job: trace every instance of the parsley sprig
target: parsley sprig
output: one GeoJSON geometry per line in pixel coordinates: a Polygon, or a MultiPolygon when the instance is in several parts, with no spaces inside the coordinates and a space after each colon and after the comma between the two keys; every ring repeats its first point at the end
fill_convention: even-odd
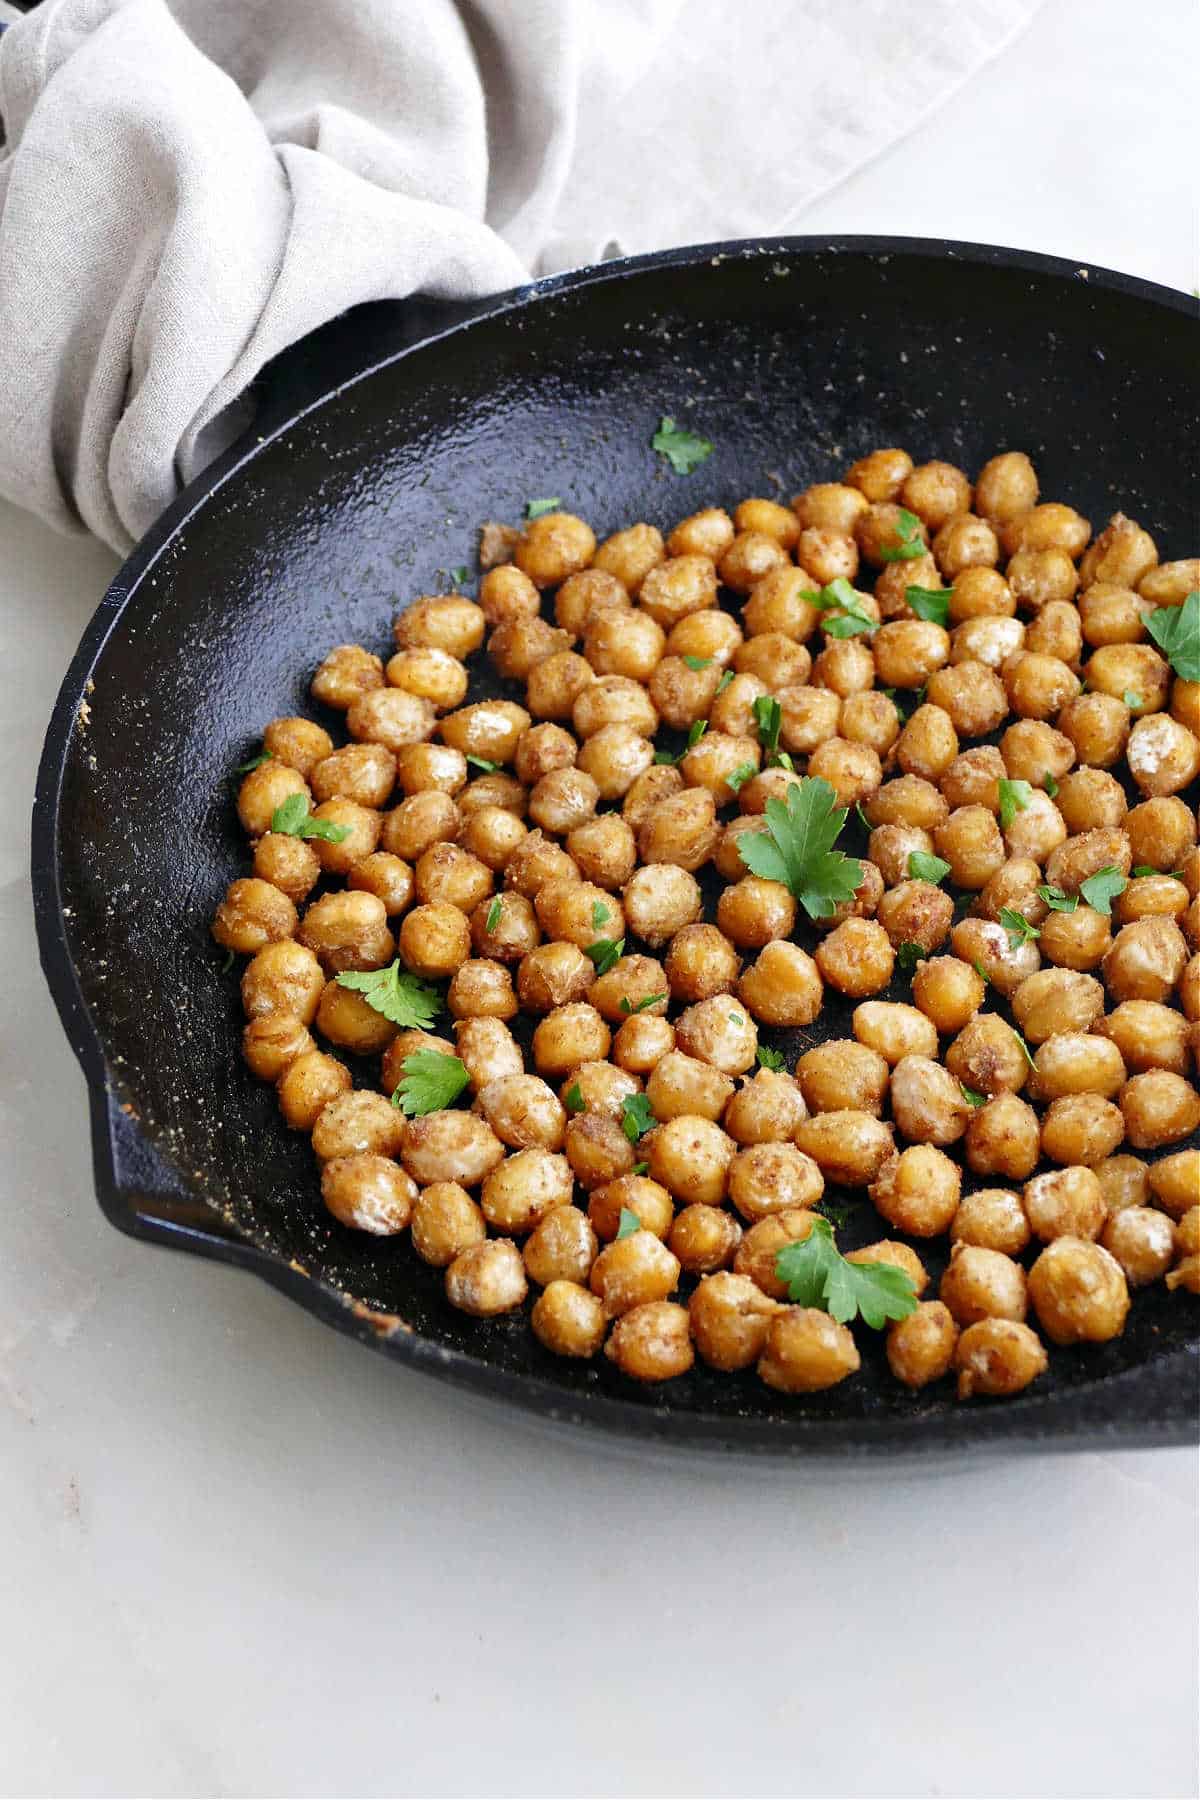
{"type": "Polygon", "coordinates": [[[1128,885],[1127,878],[1116,865],[1108,865],[1079,883],[1079,891],[1086,903],[1096,911],[1106,916],[1111,916],[1112,902],[1128,885]]]}
{"type": "Polygon", "coordinates": [[[951,595],[951,590],[934,590],[911,584],[905,591],[906,603],[918,618],[944,627],[948,624],[951,595]]]}
{"type": "Polygon", "coordinates": [[[1028,780],[1001,778],[998,782],[999,814],[1001,829],[1006,830],[1010,826],[1017,811],[1026,809],[1031,803],[1033,796],[1033,789],[1028,780]]]}
{"type": "Polygon", "coordinates": [[[314,817],[310,814],[308,794],[295,793],[288,796],[274,811],[271,822],[271,831],[278,834],[295,836],[302,839],[318,839],[336,844],[341,842],[350,835],[350,827],[314,817]]]}
{"type": "Polygon", "coordinates": [[[908,860],[908,873],[911,878],[935,884],[939,884],[951,870],[950,863],[930,853],[915,851],[910,853],[908,860]]]}
{"type": "Polygon", "coordinates": [[[615,1237],[615,1241],[619,1241],[638,1232],[642,1229],[642,1223],[638,1214],[630,1208],[620,1207],[618,1228],[615,1237]]]}
{"type": "Polygon", "coordinates": [[[651,440],[651,447],[668,461],[677,475],[688,475],[713,453],[714,445],[711,441],[678,426],[672,417],[664,415],[651,440]]]}
{"type": "Polygon", "coordinates": [[[885,1263],[851,1263],[836,1248],[833,1228],[827,1219],[817,1216],[806,1238],[783,1247],[775,1257],[775,1274],[787,1286],[789,1297],[795,1304],[822,1309],[841,1324],[860,1316],[871,1329],[881,1329],[887,1321],[902,1319],[915,1311],[918,1303],[911,1276],[905,1271],[885,1263]]]}
{"type": "Polygon", "coordinates": [[[598,977],[609,972],[624,954],[625,938],[615,939],[601,938],[586,946],[585,953],[594,964],[598,977]]]}
{"type": "Polygon", "coordinates": [[[636,1144],[644,1134],[652,1129],[658,1122],[646,1093],[639,1093],[625,1097],[622,1102],[621,1122],[623,1131],[630,1142],[636,1144]]]}
{"type": "Polygon", "coordinates": [[[846,578],[840,576],[822,588],[818,594],[804,596],[826,616],[822,620],[822,629],[827,637],[842,639],[879,629],[879,620],[866,611],[861,602],[861,597],[846,578]]]}
{"type": "Polygon", "coordinates": [[[743,832],[738,839],[738,854],[744,866],[760,877],[784,883],[813,920],[831,916],[842,902],[851,900],[864,877],[862,863],[832,848],[846,823],[847,809],[835,807],[835,790],[824,779],[807,777],[789,786],[785,798],[770,797],[765,806],[766,832],[743,832]]]}
{"type": "Polygon", "coordinates": [[[897,510],[896,543],[882,547],[879,552],[880,559],[886,563],[903,560],[912,560],[923,555],[927,549],[922,534],[921,520],[909,510],[902,507],[897,510]]]}
{"type": "Polygon", "coordinates": [[[1174,672],[1182,679],[1189,682],[1200,682],[1200,589],[1192,589],[1179,607],[1164,606],[1156,608],[1146,621],[1149,634],[1166,656],[1174,672]]]}
{"type": "Polygon", "coordinates": [[[470,1079],[468,1069],[457,1056],[434,1050],[419,1050],[403,1060],[401,1079],[392,1096],[392,1103],[407,1116],[420,1116],[449,1107],[468,1084],[470,1079]]]}
{"type": "Polygon", "coordinates": [[[526,503],[525,516],[527,520],[533,520],[562,508],[562,500],[558,497],[533,498],[526,503]]]}
{"type": "Polygon", "coordinates": [[[391,965],[375,971],[349,971],[335,977],[339,985],[360,993],[373,1009],[401,1028],[430,1029],[441,1007],[441,998],[437,991],[421,982],[416,976],[404,970],[397,958],[391,965]]]}

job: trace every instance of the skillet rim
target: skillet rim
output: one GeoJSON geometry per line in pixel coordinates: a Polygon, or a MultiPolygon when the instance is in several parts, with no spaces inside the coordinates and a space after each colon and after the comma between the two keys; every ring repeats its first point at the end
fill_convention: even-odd
{"type": "Polygon", "coordinates": [[[201,508],[286,431],[357,383],[428,345],[557,295],[654,270],[821,254],[934,259],[1078,280],[1146,304],[1200,319],[1200,305],[1184,292],[1106,267],[1037,252],[966,241],[880,235],[806,236],[717,241],[625,258],[548,277],[475,303],[429,302],[455,314],[449,322],[423,329],[260,430],[253,426],[175,499],[125,560],[81,637],[55,699],[39,763],[32,816],[31,875],[39,956],[52,997],[88,1086],[95,1187],[105,1216],[126,1234],[189,1250],[254,1272],[327,1323],[409,1366],[564,1424],[595,1426],[641,1440],[671,1441],[690,1450],[778,1457],[809,1455],[873,1461],[879,1454],[945,1455],[971,1445],[1046,1449],[1191,1444],[1200,1425],[1200,1342],[1065,1393],[1023,1397],[995,1406],[955,1409],[932,1418],[804,1419],[789,1424],[674,1409],[668,1398],[653,1407],[601,1394],[571,1395],[542,1377],[500,1369],[483,1358],[437,1344],[407,1328],[384,1333],[376,1319],[300,1268],[246,1240],[204,1203],[145,1192],[146,1180],[170,1166],[140,1136],[112,1097],[101,1028],[83,1000],[70,954],[60,884],[58,833],[62,787],[79,705],[92,670],[144,579],[201,508]]]}

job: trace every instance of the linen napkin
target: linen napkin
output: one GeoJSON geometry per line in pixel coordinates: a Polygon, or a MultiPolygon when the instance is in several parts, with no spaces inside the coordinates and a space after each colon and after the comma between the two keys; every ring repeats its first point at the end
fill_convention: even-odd
{"type": "Polygon", "coordinates": [[[911,128],[1023,28],[1041,0],[761,0],[735,9],[720,0],[49,0],[22,19],[1,2],[0,126],[0,492],[63,530],[89,530],[124,551],[186,483],[246,425],[246,390],[271,356],[357,302],[415,293],[472,299],[610,253],[788,229],[809,202],[911,128]]]}

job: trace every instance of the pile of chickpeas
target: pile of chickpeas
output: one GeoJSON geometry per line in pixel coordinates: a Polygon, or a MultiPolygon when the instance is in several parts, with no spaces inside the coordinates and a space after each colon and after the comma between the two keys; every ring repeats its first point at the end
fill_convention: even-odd
{"type": "Polygon", "coordinates": [[[1029,457],[1007,451],[976,475],[885,447],[784,505],[762,497],[692,513],[667,533],[639,522],[603,540],[566,510],[483,530],[478,594],[420,597],[397,616],[390,660],[359,644],[332,649],[312,679],[312,699],[345,722],[345,744],[312,718],[275,718],[237,797],[254,873],[232,883],[212,925],[218,944],[250,958],[241,979],[246,1064],[275,1087],[286,1125],[311,1134],[325,1206],[343,1228],[410,1237],[414,1254],[443,1271],[448,1304],[483,1320],[524,1308],[540,1345],[565,1358],[606,1356],[635,1381],[662,1382],[691,1368],[749,1369],[783,1394],[823,1390],[859,1370],[855,1333],[822,1310],[790,1304],[775,1258],[811,1232],[828,1183],[873,1208],[883,1235],[851,1256],[908,1272],[920,1304],[886,1332],[889,1367],[911,1390],[956,1375],[958,1397],[1016,1394],[1047,1368],[1046,1346],[1105,1342],[1123,1331],[1132,1288],[1163,1281],[1183,1298],[1200,1292],[1200,1151],[1184,1142],[1200,1125],[1200,851],[1186,791],[1200,772],[1200,685],[1174,676],[1146,621],[1200,585],[1200,559],[1163,563],[1148,531],[1119,513],[1099,534],[1068,504],[1043,502],[1029,457]],[[862,883],[832,917],[812,922],[785,885],[751,874],[738,855],[743,835],[766,830],[765,803],[805,776],[819,776],[870,825],[862,883]],[[447,1032],[398,1028],[337,976],[387,968],[394,960],[444,991],[447,1032]],[[460,1104],[409,1119],[392,1100],[408,1056],[428,1048],[461,1058],[470,1082],[460,1104]],[[853,1002],[852,1035],[807,1047],[792,1067],[757,1066],[770,1035],[812,1027],[829,989],[853,1002]],[[843,577],[876,627],[838,639],[812,595],[843,577]],[[345,832],[336,843],[273,832],[275,810],[293,794],[345,832]],[[515,699],[470,700],[469,658],[485,651],[515,699]],[[1080,897],[1081,883],[1113,866],[1129,880],[1107,914],[1080,897]],[[761,748],[753,703],[779,700],[781,762],[761,748]],[[948,594],[948,628],[913,614],[910,585],[948,594]],[[933,1299],[918,1246],[949,1238],[949,1259],[933,1299]],[[914,851],[944,859],[949,888],[910,876],[914,851]],[[380,1058],[379,1086],[357,1086],[340,1053],[380,1058]],[[638,1142],[626,1129],[625,1102],[644,1093],[653,1120],[638,1142]],[[1029,782],[1032,796],[1002,824],[1000,780],[1029,782]],[[601,974],[589,947],[624,938],[624,952],[601,974]],[[1080,899],[1072,911],[1048,906],[1042,885],[1080,899]],[[1040,936],[1010,931],[1000,910],[1018,911],[1040,936]],[[524,1052],[510,1024],[536,1020],[524,1052]]]}

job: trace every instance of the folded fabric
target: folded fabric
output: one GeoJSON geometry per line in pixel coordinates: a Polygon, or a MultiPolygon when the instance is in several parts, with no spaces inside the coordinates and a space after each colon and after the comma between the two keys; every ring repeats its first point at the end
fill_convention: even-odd
{"type": "Polygon", "coordinates": [[[733,24],[721,0],[220,0],[48,0],[0,38],[0,492],[63,529],[86,529],[125,550],[174,496],[246,424],[245,391],[272,355],[356,302],[413,293],[474,298],[604,253],[786,228],[802,206],[901,133],[1021,29],[1040,0],[758,0],[733,24]]]}

